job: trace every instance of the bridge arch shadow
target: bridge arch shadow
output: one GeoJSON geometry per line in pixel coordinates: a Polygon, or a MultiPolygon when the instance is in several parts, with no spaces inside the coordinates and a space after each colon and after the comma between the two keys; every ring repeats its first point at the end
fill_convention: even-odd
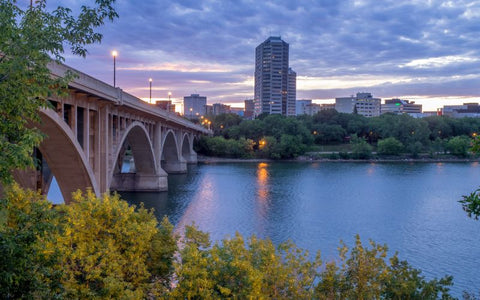
{"type": "Polygon", "coordinates": [[[179,144],[173,130],[168,130],[165,134],[161,149],[162,149],[161,158],[161,167],[168,173],[185,173],[187,170],[186,164],[186,160],[179,154],[178,146],[179,144]]]}
{"type": "Polygon", "coordinates": [[[54,175],[65,203],[69,203],[72,199],[72,193],[79,189],[84,191],[90,187],[97,196],[100,193],[99,188],[92,169],[80,145],[71,129],[57,113],[50,109],[42,109],[39,111],[40,123],[34,125],[46,136],[38,148],[41,155],[35,155],[39,160],[43,170],[34,170],[14,171],[15,180],[23,187],[42,191],[42,193],[47,194],[54,175]]]}
{"type": "Polygon", "coordinates": [[[197,161],[197,155],[193,149],[193,142],[194,136],[190,134],[186,133],[183,135],[182,144],[182,156],[185,161],[190,164],[198,162],[197,161]]]}
{"type": "Polygon", "coordinates": [[[110,189],[118,191],[162,191],[167,189],[167,175],[164,171],[157,167],[157,163],[155,158],[154,151],[149,135],[144,125],[139,122],[132,122],[125,130],[113,155],[115,163],[110,173],[110,189]],[[130,163],[135,165],[124,169],[124,163],[130,163]]]}

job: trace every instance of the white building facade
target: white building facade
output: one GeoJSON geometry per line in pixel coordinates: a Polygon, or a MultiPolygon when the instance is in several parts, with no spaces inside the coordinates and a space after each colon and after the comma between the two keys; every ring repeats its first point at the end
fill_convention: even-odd
{"type": "Polygon", "coordinates": [[[356,96],[345,97],[335,98],[335,108],[338,112],[347,113],[353,113],[355,112],[366,117],[373,117],[380,116],[381,112],[381,98],[374,98],[371,93],[357,93],[356,96]]]}

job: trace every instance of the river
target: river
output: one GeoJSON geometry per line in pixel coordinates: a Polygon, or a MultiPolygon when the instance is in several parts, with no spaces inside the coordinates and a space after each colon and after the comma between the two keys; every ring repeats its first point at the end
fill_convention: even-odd
{"type": "Polygon", "coordinates": [[[321,162],[317,163],[271,162],[265,163],[237,163],[203,164],[189,167],[189,174],[169,175],[169,191],[161,193],[122,193],[123,197],[131,203],[145,202],[146,207],[154,207],[157,217],[168,216],[178,232],[193,222],[202,230],[210,233],[212,240],[216,241],[232,235],[237,231],[246,236],[254,234],[263,238],[271,238],[276,244],[289,239],[298,246],[313,252],[321,250],[323,260],[332,260],[338,257],[337,248],[341,239],[352,247],[355,234],[359,234],[366,243],[369,238],[379,243],[388,245],[391,253],[398,251],[400,258],[408,260],[411,265],[422,270],[426,278],[441,277],[447,274],[454,276],[453,293],[459,297],[464,290],[476,293],[480,292],[480,222],[468,218],[457,201],[480,185],[480,165],[476,163],[354,163],[321,162]]]}

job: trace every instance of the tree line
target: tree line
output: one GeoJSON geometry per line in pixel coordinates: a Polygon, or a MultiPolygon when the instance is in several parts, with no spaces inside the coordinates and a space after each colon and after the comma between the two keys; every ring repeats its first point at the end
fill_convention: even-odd
{"type": "Polygon", "coordinates": [[[238,116],[231,114],[220,115],[213,118],[212,128],[214,133],[213,137],[204,137],[199,140],[196,146],[198,152],[205,155],[245,158],[259,157],[276,159],[291,158],[304,154],[308,151],[314,151],[325,145],[348,145],[348,151],[339,151],[333,154],[343,158],[370,158],[374,152],[381,156],[391,156],[406,155],[417,158],[421,153],[425,153],[432,157],[448,154],[460,157],[467,157],[472,139],[480,133],[480,118],[452,118],[445,116],[434,116],[418,119],[406,114],[397,115],[389,113],[377,117],[367,118],[361,115],[340,113],[333,109],[321,111],[313,116],[305,115],[294,117],[286,117],[279,115],[262,115],[254,120],[243,120],[238,116]]]}

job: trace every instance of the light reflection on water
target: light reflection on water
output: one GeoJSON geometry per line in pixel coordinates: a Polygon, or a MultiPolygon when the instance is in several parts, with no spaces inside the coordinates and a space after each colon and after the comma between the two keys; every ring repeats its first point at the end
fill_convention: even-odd
{"type": "Polygon", "coordinates": [[[422,269],[428,277],[440,277],[446,274],[454,275],[454,291],[458,297],[464,289],[474,292],[480,291],[479,273],[480,265],[480,221],[468,220],[457,201],[461,196],[474,190],[480,185],[480,169],[478,163],[374,163],[323,163],[265,163],[213,164],[193,166],[185,175],[169,175],[169,192],[159,193],[124,193],[124,197],[133,203],[145,202],[146,207],[154,207],[159,218],[166,214],[179,232],[183,231],[184,226],[195,222],[201,230],[210,232],[212,240],[219,240],[238,231],[247,236],[254,234],[263,238],[268,237],[277,243],[290,239],[300,247],[308,249],[312,253],[320,249],[325,260],[335,259],[340,238],[349,245],[353,244],[354,235],[358,233],[364,241],[371,239],[379,243],[387,243],[391,252],[398,251],[401,259],[406,259],[415,267],[422,269]]]}

